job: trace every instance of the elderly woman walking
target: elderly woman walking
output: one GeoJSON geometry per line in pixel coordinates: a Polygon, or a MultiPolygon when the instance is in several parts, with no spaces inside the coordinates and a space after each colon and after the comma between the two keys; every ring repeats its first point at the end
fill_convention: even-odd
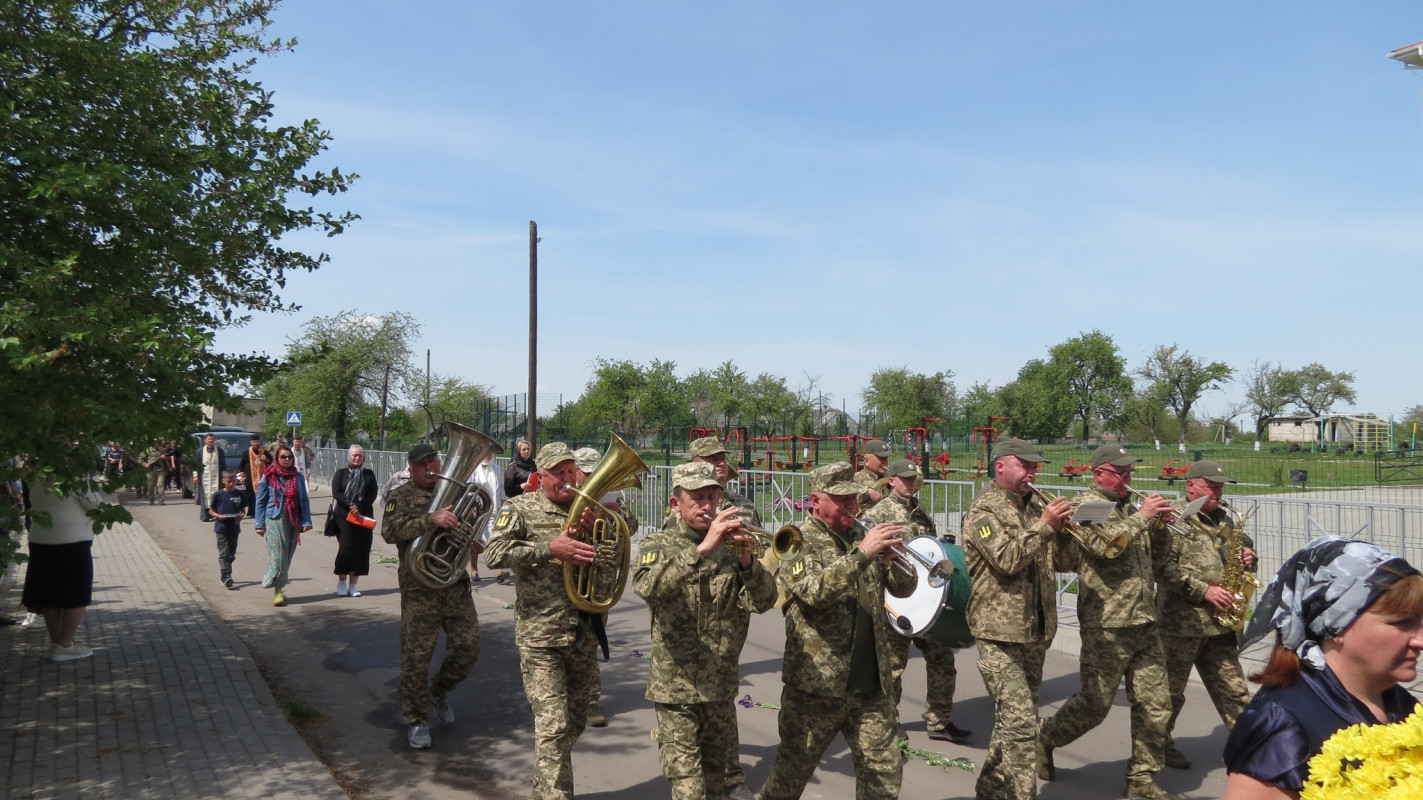
{"type": "Polygon", "coordinates": [[[332,479],[332,496],[337,507],[338,531],[338,551],[335,559],[334,573],[337,577],[336,596],[361,597],[361,592],[356,588],[359,578],[368,574],[374,527],[374,502],[379,490],[378,482],[372,470],[365,467],[365,455],[362,446],[354,445],[348,450],[348,465],[335,473],[332,479]],[[349,519],[353,511],[360,519],[354,522],[349,519]]]}
{"type": "Polygon", "coordinates": [[[267,540],[268,564],[261,586],[274,589],[273,606],[285,606],[287,602],[283,590],[288,581],[289,567],[301,534],[311,529],[310,507],[305,478],[294,469],[294,457],[290,447],[284,445],[277,448],[274,461],[261,475],[257,488],[254,519],[254,531],[267,540]]]}

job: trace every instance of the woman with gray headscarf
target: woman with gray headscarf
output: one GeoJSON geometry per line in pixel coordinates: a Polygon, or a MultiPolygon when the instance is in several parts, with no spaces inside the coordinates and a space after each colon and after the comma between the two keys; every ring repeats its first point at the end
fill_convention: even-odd
{"type": "Polygon", "coordinates": [[[373,471],[365,466],[365,454],[361,445],[353,445],[348,452],[348,465],[333,475],[331,486],[339,522],[338,549],[333,570],[338,579],[335,594],[339,596],[361,597],[357,586],[359,578],[368,574],[373,536],[374,501],[379,491],[379,485],[373,471]]]}
{"type": "Polygon", "coordinates": [[[1263,686],[1239,718],[1226,743],[1227,800],[1298,798],[1309,772],[1309,761],[1335,731],[1354,725],[1398,722],[1409,715],[1419,702],[1399,684],[1415,679],[1419,654],[1423,647],[1423,575],[1401,558],[1366,542],[1328,536],[1316,539],[1288,559],[1261,598],[1243,638],[1242,649],[1274,631],[1277,641],[1266,668],[1250,678],[1263,686]]]}

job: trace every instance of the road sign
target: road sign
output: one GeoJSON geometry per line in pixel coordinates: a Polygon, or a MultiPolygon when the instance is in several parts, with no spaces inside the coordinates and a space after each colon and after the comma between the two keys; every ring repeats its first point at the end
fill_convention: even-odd
{"type": "Polygon", "coordinates": [[[289,411],[286,415],[286,424],[293,427],[302,425],[302,412],[298,411],[289,411]]]}

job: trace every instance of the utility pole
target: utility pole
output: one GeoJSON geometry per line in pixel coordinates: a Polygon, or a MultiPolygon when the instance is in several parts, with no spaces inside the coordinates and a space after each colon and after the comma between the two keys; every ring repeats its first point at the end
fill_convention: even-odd
{"type": "Polygon", "coordinates": [[[536,390],[537,356],[537,246],[539,241],[536,221],[530,221],[529,226],[529,338],[528,361],[528,382],[526,402],[526,438],[536,453],[537,450],[536,390]]]}

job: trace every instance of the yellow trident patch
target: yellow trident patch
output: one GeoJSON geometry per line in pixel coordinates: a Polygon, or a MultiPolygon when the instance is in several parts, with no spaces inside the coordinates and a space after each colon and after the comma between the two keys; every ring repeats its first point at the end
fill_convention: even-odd
{"type": "Polygon", "coordinates": [[[395,508],[396,505],[394,501],[391,501],[386,504],[385,509],[384,509],[386,513],[392,512],[395,508]]]}
{"type": "Polygon", "coordinates": [[[656,550],[649,550],[640,554],[639,563],[642,566],[649,566],[655,563],[658,559],[660,551],[656,550]]]}
{"type": "Polygon", "coordinates": [[[983,519],[976,529],[976,532],[980,539],[987,539],[992,537],[996,533],[991,519],[983,519]]]}
{"type": "Polygon", "coordinates": [[[791,566],[791,573],[793,577],[803,574],[805,570],[805,565],[803,560],[798,560],[791,566]]]}
{"type": "Polygon", "coordinates": [[[505,528],[510,522],[512,518],[512,511],[506,508],[507,509],[502,509],[496,521],[495,527],[501,529],[505,528]]]}

